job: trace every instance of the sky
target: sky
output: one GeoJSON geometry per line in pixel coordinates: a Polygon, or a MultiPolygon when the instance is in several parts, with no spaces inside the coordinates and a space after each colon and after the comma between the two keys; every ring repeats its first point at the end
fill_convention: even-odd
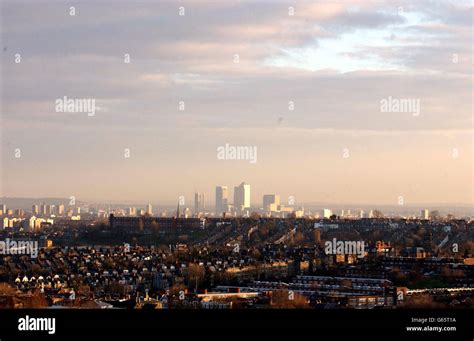
{"type": "Polygon", "coordinates": [[[473,204],[473,158],[474,124],[472,108],[472,1],[168,1],[84,1],[71,3],[43,1],[1,1],[1,175],[0,197],[71,197],[87,201],[136,201],[172,204],[182,195],[191,203],[194,191],[204,192],[209,206],[213,204],[216,185],[236,186],[243,181],[251,185],[252,202],[258,205],[264,194],[280,193],[283,203],[291,195],[296,203],[315,202],[396,205],[401,196],[405,204],[430,203],[473,204]],[[57,112],[55,100],[64,98],[95,100],[96,110],[94,117],[82,112],[57,112]],[[225,145],[257,148],[257,162],[217,158],[217,149],[225,145]],[[390,100],[419,102],[418,110],[381,110],[381,103],[390,100]]]}

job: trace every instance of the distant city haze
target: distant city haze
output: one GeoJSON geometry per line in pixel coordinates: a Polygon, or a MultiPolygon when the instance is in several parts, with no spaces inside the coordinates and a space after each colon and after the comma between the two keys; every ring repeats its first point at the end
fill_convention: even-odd
{"type": "Polygon", "coordinates": [[[187,207],[195,206],[195,192],[203,194],[205,207],[214,209],[216,186],[227,186],[229,202],[233,202],[234,188],[244,182],[251,186],[251,205],[262,205],[263,194],[277,194],[285,205],[291,195],[297,204],[312,203],[397,205],[401,196],[405,205],[433,203],[473,205],[473,149],[474,137],[472,103],[472,5],[470,1],[356,2],[209,2],[121,3],[89,1],[71,4],[48,1],[17,3],[8,0],[1,5],[2,59],[0,197],[73,197],[88,202],[106,202],[172,204],[184,195],[187,207]],[[76,99],[69,108],[61,99],[76,99]],[[75,6],[75,15],[71,15],[70,6],[75,6]],[[236,156],[227,146],[236,147],[236,156]],[[218,154],[224,145],[227,153],[218,154]]]}

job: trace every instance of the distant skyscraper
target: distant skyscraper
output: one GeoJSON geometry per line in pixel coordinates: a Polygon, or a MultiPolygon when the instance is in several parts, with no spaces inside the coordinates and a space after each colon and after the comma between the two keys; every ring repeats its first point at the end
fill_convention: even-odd
{"type": "Polygon", "coordinates": [[[64,215],[65,211],[65,206],[62,204],[61,204],[57,206],[57,212],[59,216],[60,216],[64,215]]]}
{"type": "Polygon", "coordinates": [[[42,203],[40,207],[40,213],[41,215],[46,216],[47,212],[46,204],[44,203],[42,203]]]}
{"type": "Polygon", "coordinates": [[[0,209],[4,215],[7,213],[7,208],[5,204],[1,204],[0,207],[0,209]]]}
{"type": "Polygon", "coordinates": [[[263,210],[267,212],[273,212],[277,211],[278,207],[280,204],[280,196],[278,195],[272,194],[268,194],[263,196],[263,210]]]}
{"type": "Polygon", "coordinates": [[[246,182],[242,182],[239,186],[235,187],[234,188],[234,206],[237,211],[240,211],[245,209],[246,208],[250,208],[250,185],[245,183],[246,182]]]}
{"type": "Polygon", "coordinates": [[[195,206],[194,213],[197,214],[203,212],[204,212],[204,193],[197,193],[196,191],[195,196],[195,206]]]}
{"type": "Polygon", "coordinates": [[[420,216],[422,220],[423,219],[429,219],[429,210],[427,209],[422,209],[421,212],[420,216]]]}
{"type": "Polygon", "coordinates": [[[216,186],[216,206],[215,204],[217,214],[222,214],[222,213],[227,211],[228,199],[228,187],[226,186],[216,186]]]}
{"type": "Polygon", "coordinates": [[[150,204],[148,204],[146,208],[146,212],[148,215],[152,215],[153,214],[152,209],[152,205],[150,204]]]}
{"type": "Polygon", "coordinates": [[[323,218],[330,218],[333,214],[331,210],[329,209],[323,209],[323,218]]]}
{"type": "Polygon", "coordinates": [[[129,207],[128,210],[128,216],[136,216],[136,208],[134,207],[129,207]]]}
{"type": "Polygon", "coordinates": [[[39,206],[37,205],[33,205],[32,208],[32,214],[34,215],[38,215],[39,213],[39,206]]]}

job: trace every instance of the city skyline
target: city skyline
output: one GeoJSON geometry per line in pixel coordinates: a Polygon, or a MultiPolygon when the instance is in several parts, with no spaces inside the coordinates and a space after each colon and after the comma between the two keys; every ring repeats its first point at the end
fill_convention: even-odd
{"type": "MultiPolygon", "coordinates": [[[[399,205],[396,198],[395,203],[351,202],[335,202],[310,200],[308,201],[299,201],[297,205],[334,205],[339,207],[348,206],[352,207],[365,206],[372,206],[376,207],[380,206],[389,207],[411,207],[432,206],[449,208],[458,206],[461,208],[474,208],[472,203],[466,202],[455,202],[451,203],[441,202],[405,202],[399,205]]],[[[146,205],[149,203],[155,206],[170,206],[174,207],[179,200],[180,197],[184,197],[186,202],[186,206],[190,207],[194,207],[194,191],[187,191],[185,195],[181,195],[165,200],[159,200],[151,198],[147,199],[109,199],[101,198],[97,199],[85,198],[76,199],[85,203],[103,205],[109,204],[116,205],[125,205],[129,204],[136,205],[146,205]]],[[[0,200],[24,200],[51,201],[60,200],[69,201],[68,197],[41,196],[27,197],[13,197],[3,196],[0,200]]],[[[213,190],[201,192],[206,196],[206,203],[211,203],[210,207],[215,207],[215,194],[211,196],[213,190]]],[[[257,197],[254,193],[251,196],[251,202],[252,208],[261,204],[262,198],[269,193],[257,197]]],[[[286,197],[279,192],[270,191],[284,199],[290,199],[291,195],[286,197]]],[[[229,204],[233,204],[233,201],[228,201],[229,204]]]]}
{"type": "Polygon", "coordinates": [[[336,213],[353,210],[354,212],[362,210],[366,213],[377,209],[392,216],[398,216],[406,214],[412,216],[420,210],[441,211],[445,214],[455,213],[455,215],[470,216],[474,215],[474,207],[470,204],[459,203],[455,205],[448,205],[441,203],[405,203],[401,197],[398,204],[394,205],[349,203],[307,202],[298,202],[292,195],[287,198],[281,196],[278,192],[268,193],[259,198],[250,201],[250,205],[244,209],[238,210],[235,205],[235,200],[234,192],[230,192],[227,186],[217,185],[215,189],[216,197],[210,197],[204,192],[194,192],[190,197],[180,195],[176,201],[165,202],[140,200],[136,201],[120,201],[116,200],[94,201],[83,200],[82,198],[16,198],[0,197],[0,210],[5,211],[5,206],[10,210],[27,210],[33,213],[37,211],[44,214],[44,210],[59,210],[64,213],[66,208],[74,208],[74,212],[81,207],[123,208],[131,215],[147,214],[152,215],[156,213],[175,212],[177,203],[181,209],[190,210],[194,213],[211,214],[233,213],[272,212],[295,212],[302,209],[303,215],[310,214],[327,209],[332,210],[336,213]],[[196,198],[199,198],[199,205],[196,206],[196,198]],[[229,200],[229,196],[234,197],[233,201],[229,200]],[[191,196],[194,200],[189,200],[191,196]]]}

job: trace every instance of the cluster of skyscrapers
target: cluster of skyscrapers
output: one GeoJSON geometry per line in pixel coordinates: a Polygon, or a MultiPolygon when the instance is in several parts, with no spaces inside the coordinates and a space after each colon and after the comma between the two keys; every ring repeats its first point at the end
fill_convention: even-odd
{"type": "Polygon", "coordinates": [[[230,212],[245,213],[245,211],[251,207],[250,191],[251,189],[249,184],[243,182],[234,188],[234,197],[233,204],[229,204],[229,191],[227,186],[216,186],[216,199],[215,210],[216,214],[221,214],[230,212]]]}
{"type": "Polygon", "coordinates": [[[37,215],[50,216],[54,214],[59,215],[64,215],[65,211],[65,205],[54,205],[44,204],[44,203],[40,205],[33,205],[32,208],[32,214],[37,215]]]}
{"type": "MultiPolygon", "coordinates": [[[[59,204],[58,205],[41,203],[40,205],[34,204],[31,209],[31,214],[37,216],[49,217],[54,216],[66,216],[81,215],[81,208],[78,206],[73,207],[66,210],[66,206],[63,204],[59,204]]],[[[16,209],[7,209],[7,206],[4,204],[0,204],[0,216],[18,216],[20,217],[25,215],[25,210],[20,208],[16,209]]]]}

